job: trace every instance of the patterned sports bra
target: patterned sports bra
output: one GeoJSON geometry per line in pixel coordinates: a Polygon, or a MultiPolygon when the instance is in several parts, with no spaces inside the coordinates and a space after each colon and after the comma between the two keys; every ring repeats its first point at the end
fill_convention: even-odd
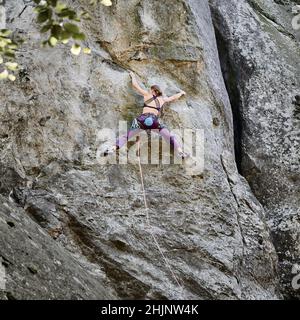
{"type": "Polygon", "coordinates": [[[144,102],[144,106],[143,107],[151,108],[155,109],[159,112],[162,108],[160,105],[159,100],[158,101],[157,96],[152,95],[154,96],[148,100],[144,102]],[[156,107],[146,105],[149,103],[153,101],[154,100],[156,104],[156,107]]]}

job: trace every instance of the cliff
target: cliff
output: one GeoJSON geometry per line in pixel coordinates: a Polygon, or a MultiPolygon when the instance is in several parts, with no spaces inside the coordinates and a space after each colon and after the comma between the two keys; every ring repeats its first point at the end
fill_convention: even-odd
{"type": "MultiPolygon", "coordinates": [[[[7,26],[30,39],[21,48],[18,58],[22,66],[14,83],[2,82],[0,89],[0,244],[0,254],[6,275],[6,288],[0,294],[1,299],[61,299],[122,299],[280,299],[286,297],[300,297],[290,284],[293,276],[291,270],[299,255],[299,123],[293,101],[299,87],[299,41],[288,23],[292,17],[291,4],[282,4],[277,1],[168,0],[164,1],[122,0],[114,1],[111,7],[98,6],[92,13],[93,19],[82,23],[92,55],[71,56],[68,46],[60,45],[53,49],[40,47],[41,37],[33,20],[34,16],[30,3],[12,0],[5,4],[7,26]],[[106,136],[97,134],[104,128],[118,129],[119,120],[131,121],[140,111],[141,97],[133,90],[128,72],[133,70],[146,89],[155,83],[169,96],[183,89],[188,95],[165,108],[163,120],[170,128],[204,130],[204,171],[191,175],[189,163],[164,165],[142,165],[149,209],[150,227],[144,207],[139,167],[136,163],[124,165],[100,164],[96,158],[97,150],[109,142],[106,136]],[[153,240],[153,233],[158,241],[161,253],[153,240]]],[[[84,0],[71,2],[91,11],[84,0]]]]}

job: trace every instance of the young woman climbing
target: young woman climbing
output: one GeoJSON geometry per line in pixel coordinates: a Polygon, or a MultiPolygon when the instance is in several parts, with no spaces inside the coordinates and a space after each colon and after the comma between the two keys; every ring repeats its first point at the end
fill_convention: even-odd
{"type": "Polygon", "coordinates": [[[142,130],[157,129],[159,130],[159,134],[168,142],[173,146],[176,151],[178,156],[184,159],[185,158],[189,157],[189,153],[183,152],[181,144],[177,140],[175,136],[171,134],[167,127],[160,121],[159,116],[160,112],[163,107],[164,103],[170,102],[174,101],[178,99],[182,96],[186,94],[184,91],[182,91],[170,97],[163,96],[162,92],[158,86],[156,85],[151,86],[150,90],[148,92],[140,87],[133,72],[130,72],[133,87],[144,97],[144,103],[143,110],[142,114],[134,119],[128,132],[117,140],[115,145],[105,151],[103,155],[106,156],[113,153],[118,149],[125,145],[127,141],[136,135],[142,130]]]}

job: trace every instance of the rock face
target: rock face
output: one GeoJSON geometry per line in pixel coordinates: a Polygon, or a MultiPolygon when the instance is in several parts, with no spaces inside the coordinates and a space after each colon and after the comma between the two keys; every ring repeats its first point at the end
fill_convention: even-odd
{"type": "Polygon", "coordinates": [[[0,210],[0,237],[1,245],[0,260],[5,269],[5,290],[0,290],[0,299],[108,299],[114,297],[114,292],[104,283],[107,281],[105,275],[100,268],[94,268],[86,269],[86,265],[81,264],[77,259],[64,248],[53,240],[39,225],[30,219],[24,210],[9,202],[4,196],[0,196],[1,203],[0,210]]]}
{"type": "MultiPolygon", "coordinates": [[[[277,145],[271,143],[271,124],[282,121],[283,110],[272,105],[278,95],[285,99],[295,94],[282,82],[278,88],[283,91],[269,96],[260,86],[267,86],[266,75],[257,64],[245,63],[243,69],[257,71],[255,78],[249,78],[250,87],[241,75],[241,84],[249,94],[238,106],[247,114],[265,119],[267,142],[263,144],[263,127],[242,126],[243,135],[242,164],[243,172],[255,191],[254,195],[246,179],[238,173],[234,152],[234,127],[230,102],[223,78],[209,5],[207,1],[188,0],[184,1],[124,0],[115,1],[112,7],[98,7],[92,13],[94,19],[81,23],[93,53],[89,56],[72,57],[67,46],[59,46],[54,49],[39,48],[40,36],[32,20],[34,15],[29,4],[14,0],[6,4],[7,26],[27,35],[29,39],[18,55],[22,66],[14,86],[10,83],[1,84],[0,135],[0,200],[1,255],[5,267],[7,282],[1,298],[63,298],[228,299],[280,299],[277,252],[274,247],[281,248],[281,238],[271,237],[266,221],[272,221],[272,231],[277,230],[276,218],[285,215],[288,220],[295,214],[295,190],[291,190],[287,211],[278,202],[272,210],[270,192],[274,175],[266,176],[272,163],[259,158],[269,152],[270,158],[277,145]],[[99,164],[96,160],[96,149],[107,142],[107,136],[97,136],[98,131],[104,128],[118,129],[118,120],[131,120],[140,112],[141,98],[132,88],[128,74],[129,69],[135,71],[146,88],[155,83],[161,86],[168,96],[183,88],[187,93],[187,97],[165,108],[163,120],[171,128],[203,129],[205,137],[205,163],[203,173],[195,175],[189,174],[188,165],[142,165],[149,210],[150,226],[144,209],[138,164],[119,165],[99,164]],[[166,261],[153,240],[154,233],[166,261]],[[255,106],[254,100],[259,98],[260,103],[255,106]],[[255,140],[250,144],[251,133],[255,140]]],[[[246,2],[233,6],[236,1],[212,1],[213,14],[232,29],[236,26],[232,12],[242,13],[244,8],[254,11],[246,2]]],[[[231,59],[237,40],[223,26],[218,33],[231,49],[226,51],[231,59]]],[[[286,69],[289,77],[277,73],[275,82],[292,80],[293,69],[286,69]]],[[[290,162],[296,159],[295,149],[288,149],[283,159],[290,162]]],[[[260,60],[274,54],[275,46],[267,47],[260,60]]],[[[85,0],[73,1],[90,11],[85,0]]],[[[267,31],[257,28],[257,36],[266,37],[267,31]]],[[[292,175],[277,171],[284,179],[291,180],[292,175]]],[[[286,111],[292,112],[292,103],[286,111]]],[[[280,163],[278,150],[276,163],[280,163]]],[[[296,247],[297,239],[290,245],[296,247]]],[[[276,70],[283,71],[278,65],[276,70]]]]}
{"type": "Polygon", "coordinates": [[[240,171],[250,184],[252,190],[266,211],[268,224],[271,226],[273,242],[278,252],[282,290],[287,298],[299,298],[299,291],[294,291],[291,284],[294,276],[292,272],[294,265],[299,264],[300,248],[300,163],[299,158],[300,134],[299,102],[297,97],[300,86],[299,31],[293,30],[291,22],[293,18],[292,7],[297,3],[292,1],[260,1],[256,0],[242,1],[224,1],[212,0],[211,4],[218,40],[222,64],[237,124],[236,129],[237,152],[240,163],[240,171]]]}

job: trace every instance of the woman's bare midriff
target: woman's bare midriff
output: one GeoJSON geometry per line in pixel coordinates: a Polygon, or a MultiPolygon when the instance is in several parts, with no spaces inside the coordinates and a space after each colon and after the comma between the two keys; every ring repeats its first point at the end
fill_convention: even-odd
{"type": "Polygon", "coordinates": [[[144,107],[143,110],[143,114],[149,113],[153,114],[157,116],[159,113],[159,112],[151,108],[144,107]]]}

